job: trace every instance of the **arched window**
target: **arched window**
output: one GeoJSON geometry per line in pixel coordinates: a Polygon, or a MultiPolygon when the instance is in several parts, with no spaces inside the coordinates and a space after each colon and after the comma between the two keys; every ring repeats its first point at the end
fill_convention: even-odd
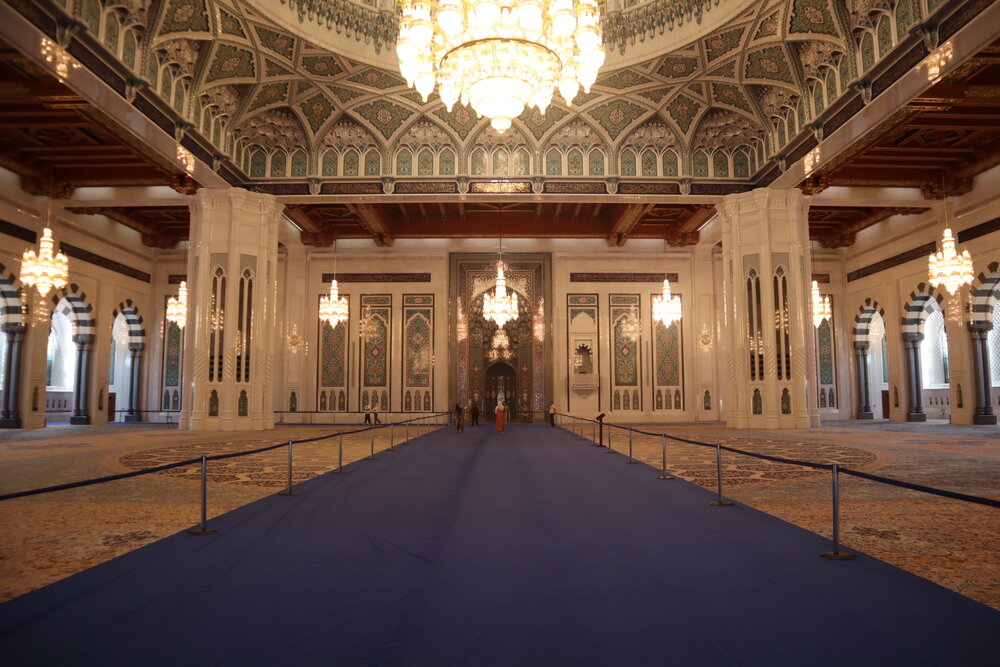
{"type": "Polygon", "coordinates": [[[493,155],[493,175],[498,176],[507,176],[509,167],[509,154],[507,150],[501,147],[496,150],[493,155]]]}
{"type": "Polygon", "coordinates": [[[1000,303],[994,304],[992,315],[992,322],[993,328],[988,333],[987,339],[989,351],[991,379],[992,386],[1000,386],[1000,303]]]}
{"type": "Polygon", "coordinates": [[[594,149],[589,153],[589,175],[594,176],[603,176],[605,172],[605,165],[604,154],[600,150],[594,149]]]}
{"type": "Polygon", "coordinates": [[[642,175],[645,177],[653,177],[657,176],[657,161],[655,153],[651,150],[647,149],[642,153],[641,160],[641,165],[642,175]]]}
{"type": "Polygon", "coordinates": [[[278,150],[271,157],[270,177],[282,177],[286,176],[286,155],[284,151],[278,150]]]}
{"type": "Polygon", "coordinates": [[[397,153],[396,164],[396,173],[400,176],[409,176],[412,172],[412,155],[409,149],[402,149],[397,153]]]}
{"type": "Polygon", "coordinates": [[[433,175],[434,169],[434,160],[433,153],[430,149],[426,148],[419,152],[417,160],[417,171],[419,176],[429,176],[433,175]]]}
{"type": "Polygon", "coordinates": [[[545,171],[546,175],[561,175],[562,171],[562,156],[559,150],[553,148],[548,151],[545,162],[545,171]]]}
{"type": "Polygon", "coordinates": [[[949,366],[947,348],[947,339],[944,324],[943,312],[937,308],[927,316],[924,325],[924,338],[921,344],[921,361],[923,385],[927,388],[949,384],[949,366]]]}
{"type": "Polygon", "coordinates": [[[621,162],[620,173],[623,176],[636,176],[636,157],[633,151],[626,149],[621,153],[620,164],[621,162]]]}
{"type": "Polygon", "coordinates": [[[329,150],[324,153],[322,163],[322,176],[336,176],[338,172],[338,164],[337,162],[338,156],[336,152],[332,150],[329,150]]]}
{"type": "Polygon", "coordinates": [[[75,381],[76,349],[72,339],[73,335],[73,327],[68,317],[60,311],[53,312],[47,351],[47,389],[54,391],[73,391],[75,381]]]}
{"type": "Polygon", "coordinates": [[[454,175],[455,171],[455,153],[450,149],[441,150],[439,157],[439,171],[441,175],[454,175]]]}

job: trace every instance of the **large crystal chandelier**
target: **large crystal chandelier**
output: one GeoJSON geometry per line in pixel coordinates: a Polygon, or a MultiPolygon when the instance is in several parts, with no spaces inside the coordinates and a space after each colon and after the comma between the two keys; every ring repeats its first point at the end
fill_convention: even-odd
{"type": "Polygon", "coordinates": [[[403,0],[397,51],[401,74],[426,100],[437,84],[441,99],[449,110],[460,100],[491,120],[491,125],[500,133],[509,128],[513,118],[521,114],[525,107],[537,107],[543,114],[550,103],[555,86],[569,105],[581,87],[589,91],[605,58],[598,0],[403,0]]]}
{"type": "Polygon", "coordinates": [[[499,256],[497,266],[497,275],[495,289],[492,295],[488,293],[484,294],[483,311],[484,318],[494,322],[501,328],[509,321],[518,317],[519,304],[517,294],[511,291],[508,295],[503,267],[502,252],[502,235],[500,241],[499,256]]]}
{"type": "Polygon", "coordinates": [[[186,325],[187,305],[188,297],[186,281],[181,281],[179,288],[178,298],[170,297],[167,302],[166,315],[167,320],[176,324],[179,328],[183,329],[186,325]]]}
{"type": "Polygon", "coordinates": [[[682,315],[680,298],[677,296],[672,296],[669,280],[665,278],[663,282],[661,295],[652,297],[652,311],[654,319],[669,327],[672,323],[681,319],[682,315]]]}
{"type": "Polygon", "coordinates": [[[812,313],[813,322],[814,326],[818,328],[824,320],[829,320],[832,315],[832,310],[829,296],[821,296],[819,290],[817,281],[813,280],[811,287],[812,313]]]}
{"type": "Polygon", "coordinates": [[[48,203],[47,221],[40,242],[37,256],[34,250],[28,249],[23,252],[20,278],[22,283],[28,287],[35,286],[42,298],[54,287],[59,289],[68,283],[68,258],[61,252],[53,255],[54,243],[49,225],[51,221],[51,197],[48,203]]]}
{"type": "Polygon", "coordinates": [[[339,323],[348,319],[349,315],[349,306],[346,297],[340,297],[338,284],[336,278],[336,245],[334,245],[334,276],[330,283],[329,296],[320,296],[319,315],[320,320],[329,323],[331,327],[336,327],[339,323]]]}

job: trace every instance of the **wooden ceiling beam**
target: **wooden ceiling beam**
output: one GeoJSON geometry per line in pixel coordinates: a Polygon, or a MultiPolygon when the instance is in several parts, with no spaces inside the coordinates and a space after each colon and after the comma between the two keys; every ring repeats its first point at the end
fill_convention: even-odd
{"type": "Polygon", "coordinates": [[[75,214],[92,215],[102,215],[141,234],[143,244],[150,247],[163,248],[167,249],[175,247],[180,239],[178,235],[169,233],[167,229],[156,226],[152,226],[135,218],[129,210],[115,207],[68,207],[65,209],[75,214]]]}
{"type": "Polygon", "coordinates": [[[638,223],[654,208],[655,204],[628,204],[612,224],[611,230],[607,237],[607,242],[609,246],[623,246],[627,241],[629,235],[638,223]]]}
{"type": "MultiPolygon", "coordinates": [[[[393,238],[389,226],[385,220],[379,208],[375,205],[355,203],[357,204],[347,204],[348,208],[356,214],[362,226],[371,234],[376,246],[381,247],[393,245],[393,238]]],[[[421,210],[426,221],[426,213],[421,205],[421,210]]]]}

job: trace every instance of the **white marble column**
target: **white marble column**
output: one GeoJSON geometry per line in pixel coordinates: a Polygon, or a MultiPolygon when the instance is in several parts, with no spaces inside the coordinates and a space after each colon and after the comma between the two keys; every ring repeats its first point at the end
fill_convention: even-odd
{"type": "Polygon", "coordinates": [[[273,196],[254,193],[238,188],[200,190],[190,198],[191,220],[187,275],[188,289],[188,308],[183,367],[183,400],[179,426],[191,430],[261,430],[274,428],[272,369],[276,319],[277,237],[283,206],[273,196]]]}
{"type": "Polygon", "coordinates": [[[807,220],[808,198],[796,189],[759,189],[751,192],[727,196],[718,207],[722,229],[724,295],[727,326],[723,329],[720,342],[728,380],[723,383],[724,417],[731,428],[805,428],[818,426],[817,381],[814,334],[810,310],[810,290],[811,266],[807,220]]]}

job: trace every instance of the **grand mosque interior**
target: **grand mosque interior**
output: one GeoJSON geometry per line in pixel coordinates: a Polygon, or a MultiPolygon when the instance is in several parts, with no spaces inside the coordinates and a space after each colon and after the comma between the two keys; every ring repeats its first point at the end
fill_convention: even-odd
{"type": "MultiPolygon", "coordinates": [[[[239,433],[243,443],[361,422],[376,413],[389,424],[476,407],[492,425],[498,404],[515,427],[596,418],[623,427],[756,439],[782,457],[820,451],[845,428],[856,442],[947,442],[952,436],[995,448],[1000,378],[1000,3],[982,0],[4,0],[0,5],[0,423],[13,467],[16,443],[85,443],[146,426],[206,444],[239,433]]],[[[995,560],[972,587],[898,552],[880,557],[1000,609],[995,560]]],[[[934,456],[932,466],[971,494],[996,497],[996,479],[979,466],[934,456]]],[[[903,450],[859,454],[845,438],[827,453],[847,466],[907,460],[903,450]]],[[[51,469],[3,491],[109,473],[100,467],[51,469]]],[[[898,516],[854,538],[904,530],[898,516]]],[[[635,439],[659,468],[659,438],[635,439]]],[[[815,522],[774,506],[776,514],[816,532],[815,522]]],[[[714,457],[695,476],[712,489],[714,457]]],[[[130,469],[123,449],[110,472],[130,469]]],[[[232,480],[257,473],[226,469],[232,480]]],[[[234,490],[231,508],[249,501],[234,490]]]]}

